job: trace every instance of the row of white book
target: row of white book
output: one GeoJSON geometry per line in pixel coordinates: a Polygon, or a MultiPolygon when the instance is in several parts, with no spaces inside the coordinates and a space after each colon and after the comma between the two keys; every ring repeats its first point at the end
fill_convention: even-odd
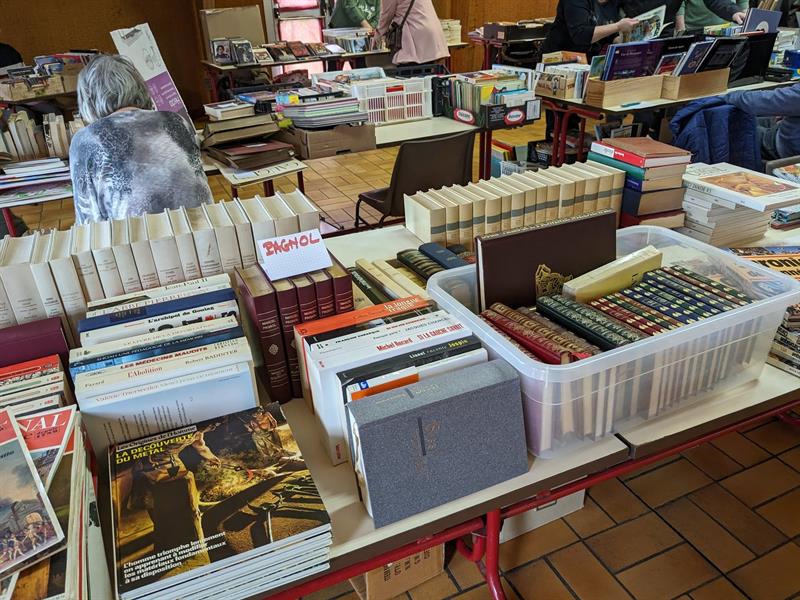
{"type": "Polygon", "coordinates": [[[0,328],[56,316],[61,317],[69,334],[75,338],[78,321],[84,317],[89,302],[222,273],[232,273],[235,267],[248,267],[258,263],[257,241],[319,227],[319,210],[302,192],[295,192],[210,204],[194,208],[168,209],[161,213],[76,225],[67,231],[53,231],[15,238],[7,236],[0,246],[0,328]]]}
{"type": "Polygon", "coordinates": [[[46,157],[68,158],[71,139],[84,125],[80,116],[75,115],[72,121],[66,122],[63,116],[51,113],[45,114],[42,118],[42,124],[38,125],[25,111],[20,111],[10,115],[7,122],[7,127],[0,136],[0,154],[7,154],[12,160],[19,161],[31,160],[46,157]]]}
{"type": "Polygon", "coordinates": [[[592,161],[583,163],[511,174],[461,186],[453,186],[404,196],[406,227],[424,242],[437,242],[446,246],[460,244],[473,251],[475,237],[611,208],[615,209],[619,215],[625,178],[624,171],[592,161]]]}
{"type": "Polygon", "coordinates": [[[111,597],[110,579],[106,566],[102,535],[96,518],[97,506],[79,414],[68,393],[53,393],[51,381],[64,377],[59,358],[54,355],[0,369],[0,471],[4,481],[14,480],[16,485],[4,485],[2,505],[2,533],[0,537],[0,600],[39,598],[62,598],[67,599],[88,598],[105,599],[111,597]]]}

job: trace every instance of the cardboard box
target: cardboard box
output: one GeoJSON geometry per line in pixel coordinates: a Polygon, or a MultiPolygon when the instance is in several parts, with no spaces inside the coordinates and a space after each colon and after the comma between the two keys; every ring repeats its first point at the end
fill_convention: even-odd
{"type": "Polygon", "coordinates": [[[303,159],[321,158],[375,149],[376,145],[374,124],[369,123],[355,126],[347,125],[340,125],[330,129],[310,130],[295,128],[283,129],[273,138],[293,145],[297,154],[303,159]]]}
{"type": "Polygon", "coordinates": [[[589,106],[608,108],[615,107],[628,102],[639,102],[660,99],[662,93],[663,75],[655,75],[651,76],[605,81],[597,79],[589,79],[587,83],[587,91],[585,97],[585,103],[589,106]]]}
{"type": "Polygon", "coordinates": [[[11,101],[15,101],[32,100],[41,97],[64,93],[67,91],[75,91],[75,87],[69,90],[65,90],[64,79],[60,74],[42,78],[35,84],[31,85],[28,81],[21,80],[9,81],[10,80],[0,81],[0,100],[11,101]]]}
{"type": "Polygon", "coordinates": [[[723,93],[727,91],[730,72],[729,68],[720,69],[679,76],[665,76],[662,89],[662,97],[667,99],[680,100],[706,96],[723,93]]]}
{"type": "Polygon", "coordinates": [[[585,490],[581,490],[535,509],[509,518],[504,521],[500,535],[500,542],[503,543],[565,516],[583,508],[585,495],[585,490]]]}
{"type": "Polygon", "coordinates": [[[444,568],[444,543],[403,559],[372,570],[356,578],[349,580],[361,600],[389,600],[408,591],[443,572],[444,568]]]}
{"type": "Polygon", "coordinates": [[[243,38],[251,42],[254,47],[266,43],[261,8],[256,4],[251,5],[229,8],[199,10],[203,37],[205,59],[211,60],[210,40],[220,38],[243,38]]]}

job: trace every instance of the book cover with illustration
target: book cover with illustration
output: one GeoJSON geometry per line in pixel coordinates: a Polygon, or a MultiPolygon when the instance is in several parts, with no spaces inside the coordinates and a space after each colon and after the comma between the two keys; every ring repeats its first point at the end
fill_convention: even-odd
{"type": "Polygon", "coordinates": [[[32,558],[45,556],[64,540],[64,534],[42,484],[12,413],[8,410],[0,410],[0,479],[3,483],[0,495],[0,577],[8,576],[24,567],[32,558]]]}
{"type": "Polygon", "coordinates": [[[239,412],[116,446],[109,452],[114,553],[117,595],[122,598],[135,598],[193,580],[201,575],[225,568],[245,568],[259,557],[330,531],[330,520],[311,475],[277,402],[268,406],[239,412]]]}
{"type": "Polygon", "coordinates": [[[17,418],[17,423],[40,478],[46,490],[49,489],[52,478],[55,473],[54,467],[58,465],[62,453],[67,444],[73,425],[76,410],[75,406],[69,406],[17,418]]]}
{"type": "Polygon", "coordinates": [[[800,186],[792,182],[725,163],[710,165],[702,163],[693,163],[688,166],[683,179],[686,188],[722,198],[761,212],[768,212],[783,207],[800,203],[800,186]]]}

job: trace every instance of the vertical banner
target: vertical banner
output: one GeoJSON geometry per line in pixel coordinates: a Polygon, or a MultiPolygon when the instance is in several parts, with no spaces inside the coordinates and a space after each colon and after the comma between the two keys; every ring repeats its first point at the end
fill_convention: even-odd
{"type": "Polygon", "coordinates": [[[188,112],[170,74],[165,65],[154,37],[148,24],[144,23],[131,28],[114,30],[110,33],[119,54],[129,59],[145,80],[156,109],[162,111],[178,112],[191,122],[188,112]]]}

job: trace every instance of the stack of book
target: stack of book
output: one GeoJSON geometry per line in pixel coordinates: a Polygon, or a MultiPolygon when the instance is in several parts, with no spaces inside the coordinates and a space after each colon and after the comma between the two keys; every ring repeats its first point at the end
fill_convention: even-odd
{"type": "Polygon", "coordinates": [[[445,40],[448,45],[461,44],[461,21],[457,19],[440,19],[440,23],[445,36],[445,40]]]}
{"type": "Polygon", "coordinates": [[[265,591],[326,570],[332,538],[329,516],[293,434],[277,403],[235,412],[205,420],[191,420],[182,427],[114,446],[109,455],[109,485],[114,565],[114,589],[119,600],[222,597],[235,600],[263,595],[265,591]]]}
{"type": "Polygon", "coordinates": [[[75,133],[85,125],[79,115],[73,115],[72,120],[67,123],[62,115],[46,114],[42,116],[42,123],[39,124],[24,111],[9,114],[4,130],[0,128],[0,160],[27,161],[48,157],[64,159],[68,158],[70,142],[75,133]]]}
{"type": "MultiPolygon", "coordinates": [[[[767,361],[771,365],[800,377],[800,305],[794,305],[788,309],[779,327],[771,348],[767,361]]],[[[796,279],[800,279],[800,247],[794,246],[772,246],[768,247],[746,247],[730,248],[731,252],[762,266],[778,271],[796,279]]]]}
{"type": "Polygon", "coordinates": [[[299,105],[343,97],[344,93],[340,91],[336,92],[321,92],[316,89],[305,87],[297,87],[287,90],[270,91],[262,90],[244,92],[236,95],[237,99],[253,105],[256,114],[275,112],[288,105],[299,105]]]}
{"type": "Polygon", "coordinates": [[[79,415],[73,405],[59,357],[51,355],[0,368],[0,435],[2,446],[0,466],[7,481],[12,476],[17,486],[6,486],[7,506],[3,537],[3,560],[0,569],[0,592],[3,598],[86,597],[89,592],[105,598],[110,592],[108,573],[105,568],[103,544],[98,524],[92,524],[88,510],[96,510],[94,495],[79,415]],[[89,568],[93,569],[91,585],[87,575],[89,568]],[[89,567],[92,560],[102,568],[89,567]]]}
{"type": "Polygon", "coordinates": [[[792,229],[800,225],[800,205],[796,206],[792,206],[775,210],[772,215],[772,219],[770,226],[775,229],[792,229]]]}
{"type": "Polygon", "coordinates": [[[0,191],[22,187],[51,184],[59,182],[70,181],[70,173],[68,164],[60,158],[46,158],[20,162],[8,163],[3,165],[1,169],[3,173],[0,177],[0,191]]]}
{"type": "Polygon", "coordinates": [[[372,36],[372,29],[359,28],[355,27],[353,28],[337,28],[323,29],[323,40],[326,46],[331,45],[337,46],[347,53],[355,53],[381,50],[386,47],[381,37],[372,36]]]}
{"type": "Polygon", "coordinates": [[[368,112],[360,110],[360,102],[358,98],[350,97],[342,97],[301,104],[288,104],[283,107],[283,115],[291,120],[294,125],[301,128],[312,129],[335,126],[345,124],[361,124],[368,121],[368,112]]]}
{"type": "Polygon", "coordinates": [[[626,170],[591,160],[583,163],[511,174],[461,186],[455,186],[421,192],[405,197],[405,226],[424,242],[435,242],[446,246],[461,245],[471,252],[475,249],[475,237],[543,223],[611,208],[618,216],[621,206],[626,170]]]}
{"type": "Polygon", "coordinates": [[[711,165],[696,163],[688,167],[683,179],[686,190],[683,209],[687,212],[686,226],[678,231],[714,246],[739,246],[760,239],[768,228],[772,213],[780,208],[795,205],[800,201],[800,184],[795,183],[725,163],[711,165]]]}
{"type": "Polygon", "coordinates": [[[691,158],[691,152],[645,137],[622,137],[599,140],[592,143],[589,158],[626,171],[625,189],[623,193],[621,226],[644,225],[656,225],[671,228],[683,227],[685,217],[682,208],[684,194],[682,177],[691,158]]]}
{"type": "Polygon", "coordinates": [[[73,226],[70,230],[45,232],[17,238],[7,237],[0,242],[0,329],[55,316],[65,321],[65,329],[74,336],[77,332],[77,322],[85,316],[88,302],[223,273],[232,274],[236,266],[247,267],[257,264],[257,243],[261,240],[319,228],[319,209],[298,190],[265,198],[240,199],[188,209],[171,209],[160,213],[73,226]]]}
{"type": "Polygon", "coordinates": [[[101,457],[111,445],[185,426],[235,410],[246,410],[258,405],[252,351],[240,323],[240,309],[228,274],[216,276],[124,295],[90,303],[86,316],[78,325],[81,347],[70,351],[69,367],[84,425],[96,453],[101,457]]]}
{"type": "Polygon", "coordinates": [[[298,324],[352,311],[354,306],[353,285],[351,275],[332,257],[332,266],[326,269],[296,276],[288,279],[270,280],[259,266],[236,269],[236,281],[247,317],[246,321],[253,330],[252,337],[258,341],[257,363],[259,372],[271,399],[283,403],[294,397],[302,396],[301,375],[296,348],[293,343],[294,327],[298,324]]]}
{"type": "Polygon", "coordinates": [[[535,75],[528,69],[516,69],[512,67],[501,68],[498,64],[490,70],[486,70],[453,75],[449,78],[450,88],[449,95],[453,109],[465,110],[474,115],[479,116],[483,106],[491,104],[509,106],[524,107],[526,103],[535,99],[535,75]]]}

